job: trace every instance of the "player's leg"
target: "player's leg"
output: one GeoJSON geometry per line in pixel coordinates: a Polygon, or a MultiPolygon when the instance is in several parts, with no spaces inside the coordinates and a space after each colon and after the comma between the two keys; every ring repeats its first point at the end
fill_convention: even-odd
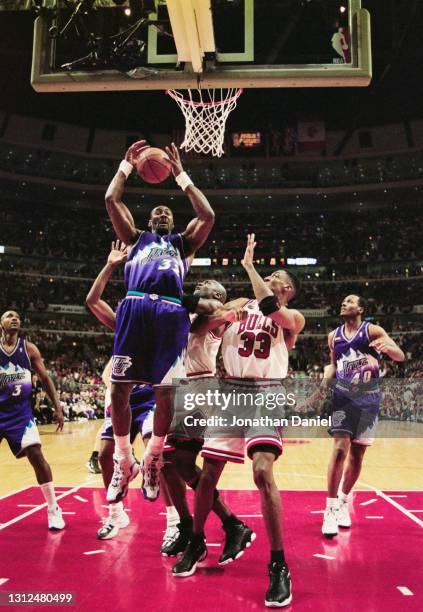
{"type": "Polygon", "coordinates": [[[114,435],[115,449],[113,458],[114,464],[114,469],[113,476],[108,488],[107,497],[107,502],[118,502],[126,496],[128,490],[129,482],[135,478],[139,471],[139,465],[133,456],[132,448],[130,439],[131,417],[131,412],[129,404],[129,396],[133,387],[133,383],[129,382],[113,382],[111,386],[111,413],[114,435]]]}
{"type": "MultiPolygon", "coordinates": [[[[202,440],[193,439],[189,440],[171,439],[166,443],[163,470],[169,485],[170,492],[180,517],[178,537],[162,547],[161,551],[164,556],[175,556],[184,551],[192,536],[193,526],[193,519],[187,502],[185,482],[192,490],[197,490],[202,471],[196,464],[196,459],[203,444],[202,440]]],[[[251,529],[236,517],[221,499],[219,493],[216,488],[213,495],[214,500],[212,510],[220,519],[226,536],[225,546],[218,563],[225,564],[241,556],[242,552],[256,536],[251,529]]]]}
{"type": "Polygon", "coordinates": [[[47,504],[48,524],[48,529],[55,531],[65,528],[65,523],[63,519],[61,510],[57,502],[54,487],[52,473],[51,469],[42,452],[41,444],[36,443],[33,445],[28,446],[22,450],[22,454],[26,455],[34,470],[37,481],[47,504]]]}
{"type": "Polygon", "coordinates": [[[322,526],[322,534],[326,537],[332,537],[338,535],[338,516],[337,518],[338,502],[337,495],[343,472],[345,461],[349,451],[351,443],[350,437],[343,434],[334,434],[333,448],[329,462],[327,474],[328,492],[322,526]]]}
{"type": "MultiPolygon", "coordinates": [[[[171,542],[179,536],[179,515],[174,503],[169,489],[174,483],[176,487],[180,479],[176,473],[166,473],[161,472],[159,475],[160,489],[162,492],[166,510],[166,527],[164,534],[162,547],[171,542]]],[[[152,398],[149,403],[150,409],[137,415],[135,418],[139,432],[146,447],[152,435],[154,418],[156,407],[154,400],[154,396],[152,393],[152,398]]],[[[154,501],[155,497],[154,487],[158,490],[157,484],[152,481],[147,482],[144,478],[142,489],[144,498],[154,501]],[[149,490],[146,489],[148,483],[149,490]]]]}
{"type": "Polygon", "coordinates": [[[292,591],[289,570],[287,566],[283,547],[282,526],[282,516],[281,497],[274,478],[273,470],[274,462],[281,453],[281,449],[278,445],[258,444],[248,449],[248,454],[252,457],[254,481],[260,493],[261,505],[262,512],[270,547],[270,562],[268,567],[270,582],[265,598],[265,604],[269,607],[280,607],[288,605],[292,599],[292,591]]]}
{"type": "MultiPolygon", "coordinates": [[[[123,501],[112,503],[109,504],[109,513],[107,518],[103,519],[104,523],[97,533],[97,539],[104,540],[111,539],[117,535],[120,529],[124,528],[129,525],[130,521],[128,514],[124,510],[123,501]]],[[[107,491],[113,476],[114,468],[113,457],[115,444],[112,430],[110,425],[110,433],[103,427],[99,458],[104,485],[107,491]]]]}
{"type": "Polygon", "coordinates": [[[143,462],[143,473],[149,470],[152,461],[155,469],[160,467],[158,460],[163,450],[166,436],[170,429],[174,410],[173,402],[175,389],[172,385],[173,380],[185,376],[184,359],[190,326],[190,320],[186,309],[176,303],[170,304],[165,301],[160,301],[154,303],[154,319],[152,319],[151,332],[154,338],[150,367],[151,374],[149,380],[154,384],[156,396],[156,409],[154,417],[153,434],[147,447],[143,462]]]}
{"type": "Polygon", "coordinates": [[[214,492],[226,462],[225,460],[205,458],[201,475],[195,492],[194,505],[194,520],[192,537],[180,560],[174,566],[172,570],[173,575],[177,577],[187,577],[192,575],[195,571],[198,562],[204,559],[207,555],[207,549],[205,544],[204,525],[213,505],[214,497],[214,492]]]}
{"type": "Polygon", "coordinates": [[[101,433],[103,429],[103,426],[100,426],[97,431],[95,439],[92,453],[86,465],[86,466],[91,473],[100,474],[101,470],[99,466],[99,456],[101,444],[101,433]]]}
{"type": "Polygon", "coordinates": [[[369,443],[368,441],[358,439],[351,442],[346,462],[341,489],[338,496],[338,526],[344,528],[351,528],[351,519],[349,511],[350,492],[358,479],[361,472],[364,455],[369,443]]]}

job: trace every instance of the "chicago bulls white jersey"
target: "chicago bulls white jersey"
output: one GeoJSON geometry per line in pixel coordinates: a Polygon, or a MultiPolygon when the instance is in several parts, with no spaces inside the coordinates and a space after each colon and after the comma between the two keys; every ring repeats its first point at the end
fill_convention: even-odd
{"type": "MultiPolygon", "coordinates": [[[[187,377],[193,377],[197,378],[214,376],[216,373],[216,360],[218,352],[222,339],[210,331],[204,335],[199,335],[191,333],[189,335],[185,359],[185,367],[187,377]]],[[[195,320],[196,314],[191,319],[191,323],[195,320]]]]}
{"type": "Polygon", "coordinates": [[[228,325],[223,335],[222,346],[222,353],[224,365],[228,375],[233,377],[248,378],[286,378],[288,370],[288,352],[284,338],[284,330],[269,317],[264,316],[259,309],[257,300],[251,300],[241,309],[248,312],[248,316],[245,321],[237,322],[228,325]]]}

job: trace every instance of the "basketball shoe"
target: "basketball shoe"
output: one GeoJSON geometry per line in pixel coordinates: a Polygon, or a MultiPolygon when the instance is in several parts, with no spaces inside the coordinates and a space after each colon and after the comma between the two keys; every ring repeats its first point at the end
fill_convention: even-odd
{"type": "Polygon", "coordinates": [[[184,552],[180,560],[173,566],[172,571],[173,576],[178,577],[188,577],[194,574],[198,563],[204,560],[207,556],[207,548],[204,539],[192,538],[184,552]]]}
{"type": "Polygon", "coordinates": [[[256,535],[247,525],[240,521],[239,523],[233,524],[223,528],[225,532],[226,536],[225,544],[223,552],[219,559],[219,565],[225,565],[237,559],[243,555],[246,548],[249,548],[256,537],[256,535]]]}
{"type": "Polygon", "coordinates": [[[114,470],[112,478],[108,488],[106,497],[108,502],[118,502],[127,495],[129,483],[136,477],[140,469],[139,463],[132,458],[127,459],[127,458],[116,459],[114,456],[113,460],[114,464],[114,470]]]}
{"type": "Polygon", "coordinates": [[[57,531],[62,530],[65,526],[65,522],[62,517],[62,512],[60,507],[56,505],[56,508],[52,510],[48,509],[48,529],[52,531],[57,531]]]}
{"type": "Polygon", "coordinates": [[[101,469],[99,465],[98,457],[92,455],[86,464],[87,469],[92,473],[95,474],[101,474],[101,469]]]}
{"type": "Polygon", "coordinates": [[[159,497],[160,491],[160,484],[159,477],[162,464],[160,455],[156,455],[146,454],[142,460],[141,469],[143,480],[141,488],[144,499],[151,501],[155,501],[159,497]]]}
{"type": "Polygon", "coordinates": [[[162,556],[171,557],[177,556],[180,553],[184,552],[192,536],[192,520],[185,519],[176,525],[177,531],[175,536],[162,544],[161,551],[162,556]]]}
{"type": "Polygon", "coordinates": [[[349,506],[348,501],[339,500],[339,503],[337,513],[337,522],[339,527],[347,529],[351,527],[351,519],[349,511],[349,506]]]}
{"type": "Polygon", "coordinates": [[[270,585],[265,597],[265,607],[283,607],[289,605],[292,600],[292,588],[290,574],[287,565],[283,563],[274,562],[269,564],[268,569],[269,571],[270,585]]]}
{"type": "Polygon", "coordinates": [[[130,522],[128,514],[124,511],[122,501],[110,507],[110,513],[108,517],[102,520],[104,523],[97,533],[97,539],[101,540],[112,539],[118,534],[119,530],[128,526],[130,522]]]}
{"type": "Polygon", "coordinates": [[[338,535],[338,510],[334,507],[330,507],[325,509],[323,520],[322,528],[321,530],[323,535],[328,538],[331,538],[338,535]]]}

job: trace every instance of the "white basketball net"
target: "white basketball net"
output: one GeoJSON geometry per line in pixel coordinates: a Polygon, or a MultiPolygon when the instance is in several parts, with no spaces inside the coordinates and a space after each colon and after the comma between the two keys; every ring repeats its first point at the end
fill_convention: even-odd
{"type": "Polygon", "coordinates": [[[232,88],[232,89],[190,90],[185,98],[181,92],[174,90],[167,90],[166,93],[172,97],[178,104],[185,118],[186,127],[184,140],[180,146],[186,151],[194,150],[198,153],[212,154],[217,157],[222,156],[224,152],[223,147],[226,121],[231,111],[235,109],[237,101],[243,90],[232,88]]]}

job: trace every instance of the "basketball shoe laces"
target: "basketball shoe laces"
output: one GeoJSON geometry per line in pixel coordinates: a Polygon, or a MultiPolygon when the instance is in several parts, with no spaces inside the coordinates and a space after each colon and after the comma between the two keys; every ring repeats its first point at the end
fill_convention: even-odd
{"type": "Polygon", "coordinates": [[[147,466],[146,475],[148,484],[151,488],[155,488],[158,484],[159,470],[159,457],[152,459],[147,466]]]}
{"type": "Polygon", "coordinates": [[[123,479],[123,471],[121,467],[119,462],[116,462],[114,468],[113,476],[112,481],[112,487],[117,488],[115,487],[120,487],[120,485],[123,479]]]}

